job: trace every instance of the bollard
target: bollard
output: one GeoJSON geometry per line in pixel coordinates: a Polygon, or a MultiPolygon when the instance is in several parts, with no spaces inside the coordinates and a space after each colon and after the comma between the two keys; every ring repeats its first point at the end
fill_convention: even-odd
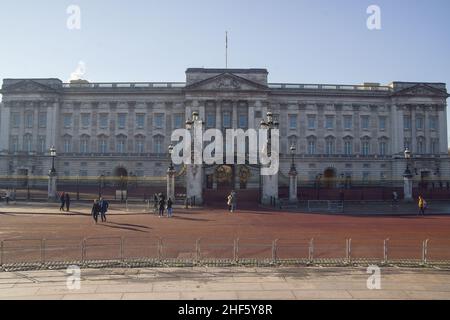
{"type": "Polygon", "coordinates": [[[81,260],[84,264],[86,252],[86,239],[83,239],[81,245],[81,260]]]}
{"type": "Polygon", "coordinates": [[[41,248],[40,246],[41,252],[41,263],[44,264],[45,262],[45,251],[46,239],[44,238],[45,239],[41,239],[41,248]]]}
{"type": "Polygon", "coordinates": [[[428,245],[429,239],[425,239],[427,240],[423,241],[422,256],[422,260],[425,265],[427,262],[428,249],[428,245]]]}
{"type": "Polygon", "coordinates": [[[351,263],[351,240],[352,242],[351,238],[346,240],[346,256],[348,263],[351,263]]]}
{"type": "Polygon", "coordinates": [[[124,239],[123,237],[119,238],[121,239],[120,244],[120,259],[123,263],[124,259],[124,239]]]}
{"type": "Polygon", "coordinates": [[[384,240],[383,251],[384,263],[386,264],[388,261],[388,244],[389,238],[384,240]]]}
{"type": "Polygon", "coordinates": [[[313,237],[310,241],[309,248],[309,259],[310,263],[312,263],[314,259],[314,239],[313,237]]]}
{"type": "Polygon", "coordinates": [[[195,254],[196,263],[197,263],[201,260],[200,249],[200,240],[202,239],[197,239],[196,242],[196,256],[195,254]]]}
{"type": "Polygon", "coordinates": [[[239,258],[238,257],[239,240],[239,238],[235,239],[234,241],[233,254],[234,262],[237,263],[239,258]]]}
{"type": "Polygon", "coordinates": [[[272,242],[272,259],[273,263],[276,263],[277,259],[277,247],[278,239],[277,239],[272,242]]]}

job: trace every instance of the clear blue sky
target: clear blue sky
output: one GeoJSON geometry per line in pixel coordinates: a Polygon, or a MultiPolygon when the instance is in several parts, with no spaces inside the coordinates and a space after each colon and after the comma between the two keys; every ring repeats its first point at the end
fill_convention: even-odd
{"type": "Polygon", "coordinates": [[[229,30],[229,67],[256,67],[269,69],[270,82],[327,83],[357,84],[364,82],[419,81],[450,82],[450,1],[446,0],[339,0],[271,0],[177,0],[167,1],[131,0],[127,1],[109,0],[16,0],[12,1],[0,0],[0,78],[15,77],[56,77],[66,81],[81,60],[86,64],[85,78],[94,81],[184,81],[184,70],[189,67],[224,67],[224,52],[225,30],[229,30]],[[374,4],[381,8],[382,30],[371,31],[366,28],[367,7],[374,4]],[[66,26],[68,5],[77,4],[81,9],[81,30],[69,30],[66,26]]]}

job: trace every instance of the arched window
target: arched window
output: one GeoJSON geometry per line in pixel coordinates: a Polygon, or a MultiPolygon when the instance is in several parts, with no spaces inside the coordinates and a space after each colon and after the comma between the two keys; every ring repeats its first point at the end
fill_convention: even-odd
{"type": "Polygon", "coordinates": [[[370,153],[370,139],[369,137],[365,137],[361,139],[361,154],[364,156],[368,156],[370,153]]]}
{"type": "Polygon", "coordinates": [[[145,137],[142,135],[137,135],[135,138],[135,152],[138,153],[144,153],[145,151],[145,137]]]}
{"type": "Polygon", "coordinates": [[[116,152],[119,153],[125,153],[126,151],[126,141],[127,137],[124,135],[118,135],[116,139],[116,152]]]}
{"type": "Polygon", "coordinates": [[[154,148],[153,149],[155,154],[160,154],[164,153],[164,136],[160,135],[158,135],[153,138],[154,146],[154,148]]]}
{"type": "Polygon", "coordinates": [[[90,137],[87,135],[82,135],[80,139],[80,153],[88,153],[89,151],[89,147],[90,137]]]}
{"type": "Polygon", "coordinates": [[[25,134],[23,140],[23,151],[27,152],[31,152],[32,150],[32,135],[30,134],[25,134]]]}
{"type": "Polygon", "coordinates": [[[311,155],[315,155],[316,153],[316,137],[312,136],[311,136],[307,138],[308,154],[311,155]]]}
{"type": "Polygon", "coordinates": [[[353,141],[352,137],[345,137],[344,140],[344,155],[349,156],[353,155],[353,141]]]}
{"type": "Polygon", "coordinates": [[[107,136],[103,135],[100,135],[98,139],[98,151],[99,153],[104,154],[108,152],[108,140],[107,136]]]}
{"type": "Polygon", "coordinates": [[[418,137],[417,140],[417,153],[420,154],[425,154],[426,152],[426,147],[425,138],[423,137],[418,137]]]}
{"type": "Polygon", "coordinates": [[[70,135],[67,135],[63,136],[63,152],[66,153],[71,153],[72,151],[72,137],[70,135]]]}
{"type": "Polygon", "coordinates": [[[325,139],[325,151],[326,155],[331,155],[335,154],[335,138],[331,136],[330,136],[325,139]]]}
{"type": "Polygon", "coordinates": [[[388,153],[388,139],[384,137],[379,139],[379,155],[382,156],[386,156],[388,153]]]}

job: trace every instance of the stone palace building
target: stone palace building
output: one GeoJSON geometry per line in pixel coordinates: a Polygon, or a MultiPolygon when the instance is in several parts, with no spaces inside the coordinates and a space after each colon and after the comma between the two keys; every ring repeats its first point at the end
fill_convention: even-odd
{"type": "MultiPolygon", "coordinates": [[[[268,83],[267,69],[215,69],[191,68],[186,70],[186,83],[92,83],[82,80],[64,84],[60,79],[4,79],[1,91],[2,101],[0,108],[0,174],[9,184],[16,177],[25,177],[28,185],[45,184],[45,180],[32,178],[46,176],[51,166],[49,147],[55,146],[57,153],[55,164],[59,178],[70,177],[117,177],[132,176],[163,181],[169,164],[168,148],[172,131],[177,128],[184,128],[193,111],[197,111],[206,128],[258,128],[268,111],[272,112],[280,127],[280,171],[278,177],[280,188],[287,187],[291,161],[290,147],[295,146],[294,162],[298,173],[299,188],[307,188],[319,184],[324,188],[354,187],[369,184],[373,186],[389,184],[401,187],[406,166],[404,151],[407,147],[412,153],[411,166],[414,170],[414,182],[428,188],[445,187],[450,173],[448,149],[446,106],[447,92],[445,83],[395,82],[385,86],[375,83],[350,85],[268,83]]],[[[202,183],[204,191],[234,188],[260,190],[262,181],[256,165],[205,165],[202,171],[202,183]]],[[[186,177],[182,167],[177,167],[177,186],[184,186],[186,177]]]]}

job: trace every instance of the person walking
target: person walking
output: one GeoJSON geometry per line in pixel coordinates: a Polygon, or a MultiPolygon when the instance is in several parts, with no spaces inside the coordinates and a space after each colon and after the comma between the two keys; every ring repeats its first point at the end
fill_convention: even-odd
{"type": "Polygon", "coordinates": [[[154,213],[156,214],[158,212],[159,200],[158,196],[155,192],[153,199],[154,203],[154,213]]]}
{"type": "Polygon", "coordinates": [[[227,204],[229,212],[232,212],[232,197],[231,192],[227,197],[227,204]]]}
{"type": "Polygon", "coordinates": [[[60,211],[64,211],[65,201],[65,195],[63,191],[60,196],[60,201],[61,205],[60,207],[60,211]]]}
{"type": "Polygon", "coordinates": [[[8,206],[11,196],[11,191],[8,189],[5,194],[6,205],[7,204],[8,206]]]}
{"type": "Polygon", "coordinates": [[[393,191],[392,196],[392,208],[397,208],[398,206],[398,195],[396,191],[393,191]]]}
{"type": "Polygon", "coordinates": [[[234,212],[236,209],[237,201],[236,192],[233,190],[231,193],[232,198],[231,199],[231,212],[234,212]]]}
{"type": "Polygon", "coordinates": [[[91,212],[91,213],[96,225],[98,222],[98,215],[100,211],[100,207],[99,203],[97,199],[95,199],[93,205],[91,212]]]}
{"type": "Polygon", "coordinates": [[[109,204],[105,199],[101,198],[100,199],[100,207],[101,221],[103,222],[107,222],[106,215],[107,210],[108,212],[109,204]]]}
{"type": "Polygon", "coordinates": [[[419,196],[418,200],[418,204],[419,210],[418,215],[425,215],[425,211],[424,208],[425,204],[425,200],[421,197],[423,196],[419,196]]]}
{"type": "Polygon", "coordinates": [[[172,207],[173,203],[171,198],[169,197],[167,202],[167,206],[168,218],[171,218],[172,217],[173,209],[172,207]]]}
{"type": "Polygon", "coordinates": [[[65,201],[66,211],[69,212],[70,210],[70,202],[71,202],[69,193],[65,193],[65,201]]]}
{"type": "Polygon", "coordinates": [[[160,195],[159,206],[159,217],[160,217],[164,216],[165,204],[165,200],[162,194],[160,195]]]}

